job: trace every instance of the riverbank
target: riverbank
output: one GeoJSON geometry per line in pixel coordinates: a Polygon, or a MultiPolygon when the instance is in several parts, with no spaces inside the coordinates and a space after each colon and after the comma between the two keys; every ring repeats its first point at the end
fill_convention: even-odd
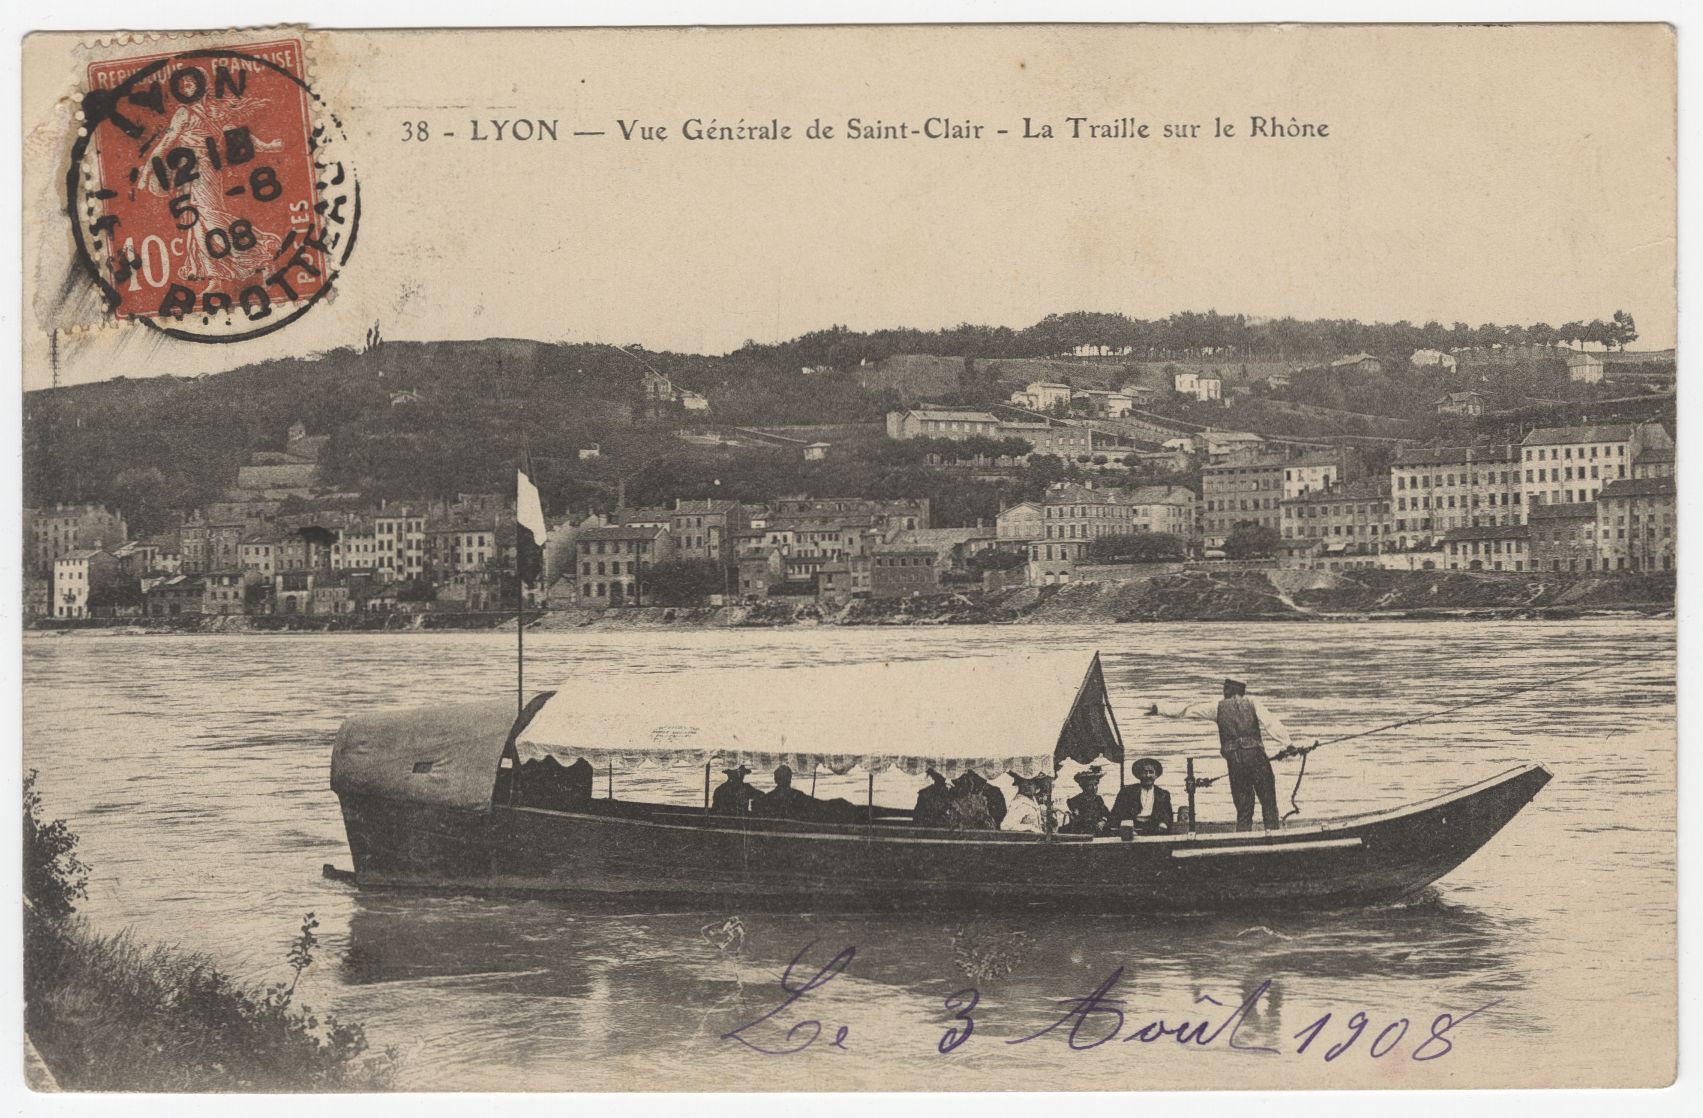
{"type": "Polygon", "coordinates": [[[363,1028],[292,1004],[293,984],[260,988],[240,983],[203,954],[141,944],[127,933],[101,936],[78,918],[51,922],[33,917],[25,921],[26,1035],[50,1075],[51,1089],[79,1091],[341,1091],[382,1089],[392,1083],[396,1054],[370,1053],[363,1028]]]}
{"type": "Polygon", "coordinates": [[[309,912],[284,957],[290,980],[263,987],[236,980],[204,954],[142,944],[128,932],[102,936],[77,913],[77,902],[87,899],[89,866],[78,856],[79,837],[61,819],[45,820],[34,769],[25,775],[23,803],[23,991],[27,1078],[37,1091],[338,1091],[379,1089],[391,1086],[399,1057],[393,1049],[371,1054],[363,1027],[295,1003],[297,980],[316,960],[318,920],[309,912]]]}
{"type": "MultiPolygon", "coordinates": [[[[905,599],[858,600],[834,608],[805,596],[718,607],[564,608],[528,617],[530,630],[668,628],[769,628],[777,626],[859,626],[1128,623],[1186,621],[1304,621],[1386,619],[1456,620],[1543,619],[1570,620],[1591,616],[1668,616],[1675,606],[1674,574],[1507,573],[1367,570],[1329,572],[1274,570],[1190,571],[1083,580],[1056,586],[1018,588],[991,593],[968,591],[905,599]]],[[[274,616],[92,622],[71,626],[47,623],[34,631],[136,635],[159,632],[217,633],[394,632],[513,629],[513,615],[497,612],[475,614],[423,612],[419,614],[351,615],[329,618],[274,616]]]]}

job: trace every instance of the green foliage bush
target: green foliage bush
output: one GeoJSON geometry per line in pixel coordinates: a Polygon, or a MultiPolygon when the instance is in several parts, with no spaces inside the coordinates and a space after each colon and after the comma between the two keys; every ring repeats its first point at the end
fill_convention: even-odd
{"type": "Polygon", "coordinates": [[[202,954],[140,944],[127,932],[108,937],[94,933],[75,912],[75,900],[86,897],[87,867],[76,858],[77,837],[62,820],[43,821],[33,770],[25,778],[23,823],[25,864],[24,987],[26,1031],[62,1089],[86,1091],[346,1091],[391,1087],[399,1059],[394,1049],[372,1055],[363,1027],[294,1003],[297,981],[315,961],[317,919],[308,912],[286,956],[291,981],[262,987],[239,982],[202,954]]]}

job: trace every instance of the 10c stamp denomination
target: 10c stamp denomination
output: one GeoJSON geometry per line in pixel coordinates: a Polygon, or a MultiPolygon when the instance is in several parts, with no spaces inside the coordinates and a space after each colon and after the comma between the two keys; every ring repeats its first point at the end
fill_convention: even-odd
{"type": "Polygon", "coordinates": [[[241,47],[152,54],[91,64],[66,188],[78,252],[116,319],[140,321],[171,336],[196,341],[232,341],[274,332],[300,317],[328,292],[354,247],[359,219],[359,192],[337,122],[307,85],[303,42],[293,39],[241,47]]]}

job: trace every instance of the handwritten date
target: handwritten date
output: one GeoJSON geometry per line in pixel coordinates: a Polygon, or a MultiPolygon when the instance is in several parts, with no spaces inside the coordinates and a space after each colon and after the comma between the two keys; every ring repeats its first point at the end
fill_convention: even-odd
{"type": "MultiPolygon", "coordinates": [[[[1204,994],[1195,999],[1195,1005],[1212,1007],[1176,1021],[1159,1016],[1134,1025],[1115,991],[1125,974],[1119,965],[1089,994],[1058,1000],[1054,1019],[1036,1030],[1002,1041],[1007,1045],[1022,1045],[1060,1034],[1071,1051],[1089,1051],[1113,1043],[1153,1044],[1168,1039],[1188,1048],[1206,1048],[1220,1044],[1230,1050],[1271,1055],[1282,1054],[1281,1048],[1247,1042],[1240,1033],[1271,989],[1271,980],[1264,980],[1222,1019],[1216,1012],[1227,1004],[1204,994]]],[[[1303,1057],[1314,1051],[1330,1064],[1356,1048],[1362,1038],[1372,1035],[1362,1050],[1370,1059],[1382,1059],[1404,1048],[1410,1060],[1429,1063],[1454,1051],[1453,1031],[1501,1003],[1499,998],[1463,1014],[1438,1013],[1423,1032],[1411,1029],[1408,1018],[1397,1018],[1373,1032],[1374,1022],[1366,1011],[1356,1011],[1339,1023],[1336,1010],[1323,1014],[1289,1038],[1299,1042],[1290,1054],[1303,1057]]],[[[779,978],[784,1000],[762,1015],[721,1035],[765,1057],[796,1055],[817,1045],[849,1052],[850,1026],[838,1025],[830,1040],[823,1040],[827,1028],[818,1016],[805,1017],[799,1003],[846,971],[858,953],[854,945],[844,948],[802,981],[803,961],[815,946],[814,941],[798,951],[779,978]]],[[[976,1035],[981,994],[976,987],[966,987],[943,999],[947,1020],[935,1048],[943,1056],[962,1048],[976,1035]]]]}

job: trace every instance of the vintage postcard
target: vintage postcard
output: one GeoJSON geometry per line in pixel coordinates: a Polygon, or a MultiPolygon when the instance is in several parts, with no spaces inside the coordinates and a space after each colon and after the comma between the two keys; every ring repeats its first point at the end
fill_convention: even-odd
{"type": "Polygon", "coordinates": [[[1664,1087],[1676,1077],[1676,48],[1667,25],[1345,26],[1292,25],[201,31],[38,33],[23,40],[22,583],[25,1067],[37,1091],[732,1091],[1664,1087]]]}

